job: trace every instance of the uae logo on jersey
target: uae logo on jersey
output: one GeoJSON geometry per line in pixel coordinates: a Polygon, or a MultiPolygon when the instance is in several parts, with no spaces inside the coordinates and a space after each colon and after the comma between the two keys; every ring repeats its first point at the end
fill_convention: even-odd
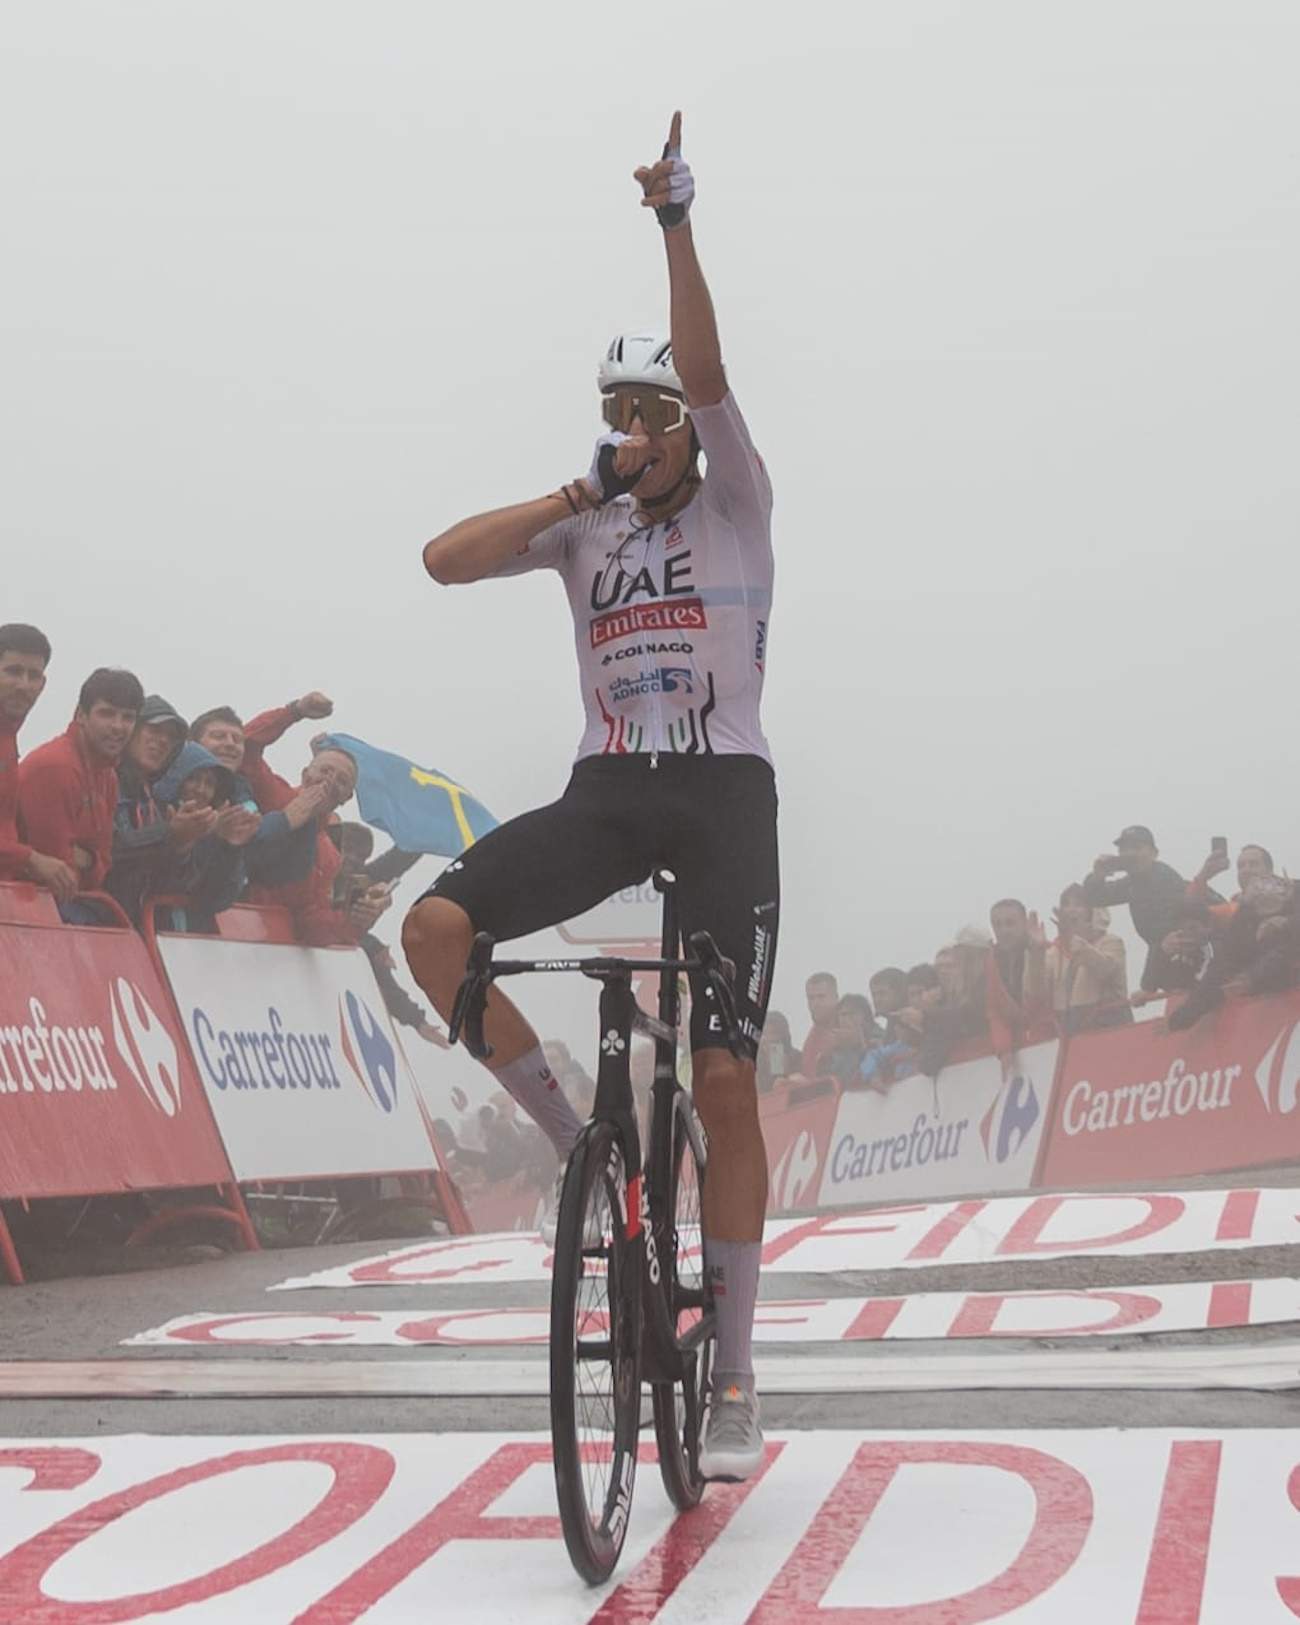
{"type": "Polygon", "coordinates": [[[679,545],[685,540],[678,523],[673,523],[667,531],[665,539],[665,549],[670,549],[679,545]]]}

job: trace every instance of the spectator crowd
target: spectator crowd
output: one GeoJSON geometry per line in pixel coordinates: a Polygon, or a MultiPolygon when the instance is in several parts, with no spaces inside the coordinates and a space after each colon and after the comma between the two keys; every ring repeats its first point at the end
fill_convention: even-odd
{"type": "Polygon", "coordinates": [[[72,720],[64,732],[20,754],[17,735],[46,684],[52,648],[44,633],[29,624],[0,625],[0,881],[28,880],[51,891],[63,921],[74,924],[151,923],[170,930],[211,932],[217,915],[238,901],[285,908],[298,941],[309,946],[358,945],[366,949],[392,1017],[434,1044],[446,1043],[428,1015],[397,982],[391,952],[374,933],[398,880],[421,856],[394,848],[373,860],[373,833],[364,825],[341,822],[337,813],[356,791],[357,769],[352,757],[317,734],[295,785],[280,777],[265,761],[265,750],[303,721],[320,721],[332,714],[332,701],[316,690],[245,720],[227,704],[212,706],[191,719],[122,668],[98,668],[83,681],[72,720]]]}
{"type": "MultiPolygon", "coordinates": [[[[52,648],[42,632],[28,624],[0,625],[0,880],[27,880],[49,889],[68,923],[103,924],[124,914],[139,927],[149,916],[173,931],[212,931],[216,915],[239,900],[287,909],[298,941],[311,946],[359,945],[367,949],[390,1013],[433,1044],[446,1040],[397,980],[391,954],[375,933],[397,881],[420,856],[394,848],[374,859],[372,831],[337,816],[356,791],[357,764],[323,734],[312,739],[297,784],[271,770],[264,752],[298,724],[330,716],[330,699],[316,690],[245,720],[226,703],[203,710],[190,719],[126,670],[99,667],[84,680],[66,731],[20,755],[17,735],[45,685],[52,648]]],[[[1134,823],[1079,881],[1063,888],[1048,926],[1018,898],[1002,898],[990,910],[989,929],[966,925],[925,964],[878,969],[864,992],[841,993],[834,975],[818,971],[806,984],[810,1029],[798,1048],[784,1015],[770,1013],[759,1052],[760,1085],[767,1090],[780,1078],[829,1079],[843,1087],[884,1088],[915,1071],[935,1077],[954,1054],[975,1046],[1006,1056],[1037,1036],[1085,1031],[1133,1021],[1133,1004],[1173,993],[1168,1024],[1186,1028],[1228,997],[1282,990],[1300,981],[1300,901],[1263,846],[1247,845],[1237,854],[1235,894],[1225,898],[1210,884],[1233,865],[1221,840],[1189,880],[1160,858],[1152,830],[1134,823]],[[1112,910],[1126,907],[1147,951],[1136,994],[1130,994],[1124,943],[1110,928],[1112,910]]],[[[497,1109],[462,1153],[483,1169],[520,1171],[544,1160],[511,1115],[497,1109]]]]}
{"type": "Polygon", "coordinates": [[[841,992],[835,975],[817,971],[805,984],[810,1025],[802,1046],[796,1046],[787,1017],[770,1012],[762,1038],[758,1062],[760,1089],[769,1091],[782,1079],[887,1091],[892,1083],[915,1072],[935,1077],[954,1055],[991,1052],[1004,1057],[1039,1039],[1133,1022],[1135,1005],[1168,996],[1167,1024],[1175,1030],[1189,1027],[1228,998],[1281,991],[1300,982],[1300,901],[1293,881],[1276,873],[1273,856],[1260,845],[1243,845],[1236,859],[1236,892],[1226,899],[1210,883],[1233,865],[1220,838],[1190,880],[1161,859],[1152,830],[1129,825],[1084,876],[1061,891],[1049,927],[1019,899],[1005,897],[991,906],[988,929],[966,925],[927,962],[909,968],[885,967],[869,978],[869,994],[841,992]],[[1147,948],[1138,988],[1131,994],[1124,942],[1111,929],[1111,910],[1128,906],[1135,932],[1147,948]]]}

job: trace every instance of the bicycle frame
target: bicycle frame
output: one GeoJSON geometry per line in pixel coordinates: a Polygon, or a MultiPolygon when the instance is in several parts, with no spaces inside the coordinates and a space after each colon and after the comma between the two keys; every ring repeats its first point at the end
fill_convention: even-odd
{"type": "Polygon", "coordinates": [[[708,1313],[679,1343],[661,1267],[674,1217],[667,1209],[677,1095],[682,1095],[676,1063],[681,1004],[678,977],[702,971],[719,1010],[723,1033],[734,1053],[743,1053],[731,985],[735,967],[722,958],[707,931],[691,934],[692,958],[681,957],[679,920],[674,878],[660,871],[653,879],[663,898],[661,958],[649,961],[607,957],[535,960],[495,960],[493,940],[486,934],[476,936],[448,1030],[452,1043],[463,1037],[470,1052],[484,1061],[492,1052],[483,1035],[487,988],[499,977],[535,973],[580,973],[600,981],[600,1046],[592,1121],[609,1121],[617,1131],[627,1172],[627,1238],[633,1249],[634,1267],[628,1277],[642,1289],[626,1307],[639,1331],[644,1379],[652,1383],[680,1382],[712,1328],[708,1313]],[[630,1044],[634,1032],[653,1038],[655,1051],[649,1143],[643,1155],[630,1078],[630,1044]],[[650,970],[659,971],[658,1014],[653,1019],[638,1006],[632,991],[632,976],[650,970]]]}

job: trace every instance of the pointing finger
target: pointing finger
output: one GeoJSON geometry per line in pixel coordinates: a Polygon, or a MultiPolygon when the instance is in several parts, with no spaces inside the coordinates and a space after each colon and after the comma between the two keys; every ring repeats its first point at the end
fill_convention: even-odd
{"type": "Polygon", "coordinates": [[[668,139],[665,149],[665,156],[679,156],[681,149],[681,136],[682,116],[680,110],[673,112],[668,139]]]}

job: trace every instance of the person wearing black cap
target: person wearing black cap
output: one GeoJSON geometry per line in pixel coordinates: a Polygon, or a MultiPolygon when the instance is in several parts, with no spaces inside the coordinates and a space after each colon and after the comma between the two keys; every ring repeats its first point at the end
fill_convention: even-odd
{"type": "Polygon", "coordinates": [[[1148,827],[1136,824],[1125,827],[1115,841],[1116,853],[1099,855],[1083,883],[1086,899],[1093,907],[1129,906],[1134,929],[1149,946],[1140,984],[1144,992],[1170,991],[1192,986],[1196,967],[1167,953],[1161,944],[1188,916],[1187,882],[1169,865],[1160,861],[1154,835],[1148,827]]]}
{"type": "Polygon", "coordinates": [[[140,923],[140,907],[146,893],[164,891],[178,852],[188,853],[197,842],[211,833],[217,816],[211,808],[180,807],[168,818],[155,798],[153,789],[178,755],[188,736],[188,725],[183,717],[159,695],[146,695],[118,769],[119,795],[114,820],[112,863],[103,885],[136,924],[140,923]]]}

